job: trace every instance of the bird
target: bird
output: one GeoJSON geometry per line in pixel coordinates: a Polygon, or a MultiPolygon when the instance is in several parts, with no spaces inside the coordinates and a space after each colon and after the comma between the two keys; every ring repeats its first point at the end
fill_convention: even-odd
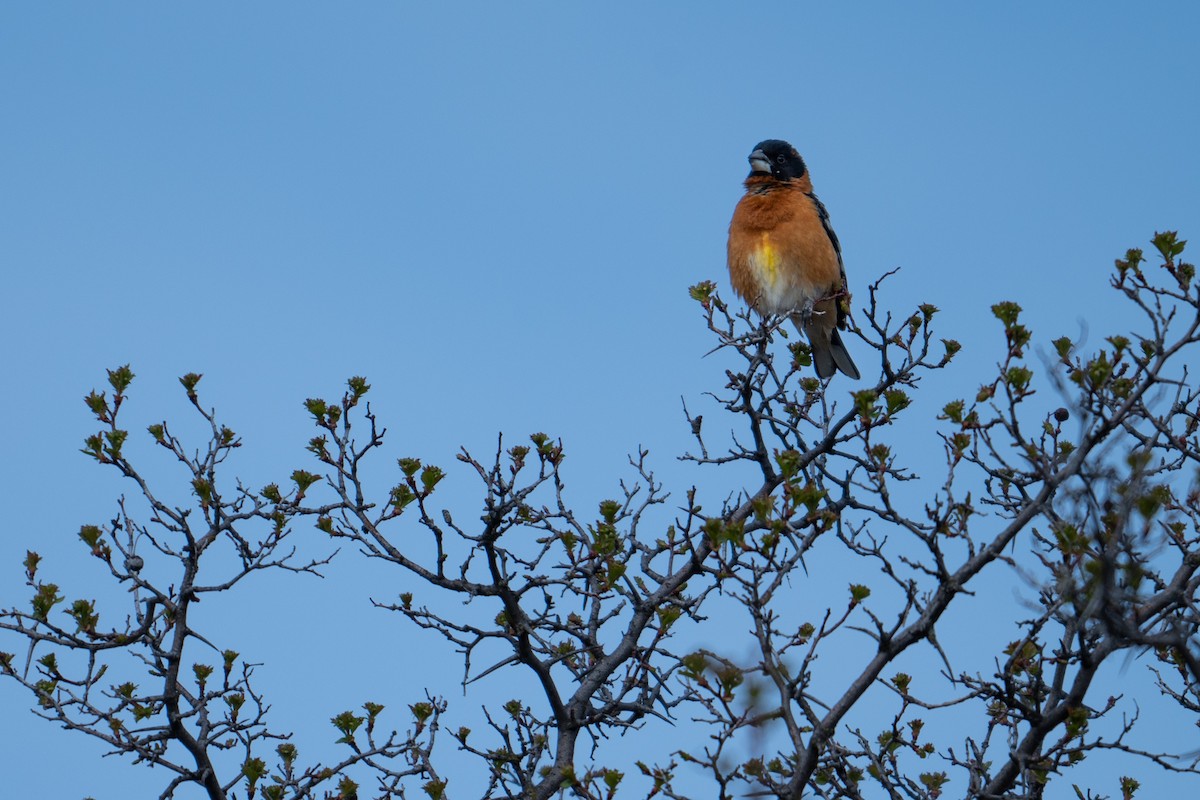
{"type": "Polygon", "coordinates": [[[750,173],[744,182],[745,192],[735,207],[729,230],[726,260],[735,292],[762,316],[787,314],[800,332],[809,338],[816,374],[824,380],[839,371],[856,380],[861,377],[838,331],[846,328],[849,305],[849,297],[840,243],[832,228],[826,208],[814,193],[806,162],[789,142],[770,138],[757,144],[749,155],[750,173]]]}

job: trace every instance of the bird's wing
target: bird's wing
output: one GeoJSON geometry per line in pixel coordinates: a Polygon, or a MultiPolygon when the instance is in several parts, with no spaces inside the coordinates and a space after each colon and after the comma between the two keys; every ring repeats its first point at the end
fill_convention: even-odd
{"type": "MultiPolygon", "coordinates": [[[[831,224],[829,214],[826,208],[814,193],[808,193],[808,197],[812,200],[817,210],[820,221],[832,245],[837,256],[840,274],[840,286],[836,288],[838,292],[846,292],[847,284],[843,258],[840,242],[831,224]]],[[[847,312],[846,308],[848,304],[842,302],[840,297],[836,305],[838,310],[837,317],[837,328],[845,328],[847,312]]]]}

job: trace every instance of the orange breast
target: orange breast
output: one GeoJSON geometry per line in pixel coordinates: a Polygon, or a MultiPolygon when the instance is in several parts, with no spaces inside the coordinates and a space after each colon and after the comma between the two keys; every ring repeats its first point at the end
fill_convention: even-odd
{"type": "Polygon", "coordinates": [[[782,186],[763,192],[748,192],[737,205],[730,228],[728,244],[728,264],[732,283],[738,294],[762,313],[781,313],[793,310],[807,300],[816,300],[839,288],[841,274],[837,253],[821,221],[815,203],[804,191],[788,186],[782,186]]]}

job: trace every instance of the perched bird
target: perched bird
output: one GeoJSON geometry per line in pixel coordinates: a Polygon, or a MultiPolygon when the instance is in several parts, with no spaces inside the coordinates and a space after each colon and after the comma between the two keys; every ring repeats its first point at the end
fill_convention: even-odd
{"type": "Polygon", "coordinates": [[[848,296],[840,243],[831,226],[826,209],[813,192],[812,182],[802,157],[787,141],[769,139],[758,144],[748,158],[752,170],[744,183],[745,193],[735,208],[729,231],[727,255],[731,281],[736,292],[762,315],[787,314],[810,341],[815,369],[821,379],[831,376],[838,370],[856,380],[861,376],[838,332],[846,326],[848,296]]]}

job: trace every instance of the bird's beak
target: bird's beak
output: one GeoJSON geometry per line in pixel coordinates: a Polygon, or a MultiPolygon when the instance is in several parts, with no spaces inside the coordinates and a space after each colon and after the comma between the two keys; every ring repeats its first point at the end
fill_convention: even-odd
{"type": "Polygon", "coordinates": [[[762,173],[771,174],[771,168],[770,161],[761,149],[757,149],[749,155],[748,159],[751,166],[752,173],[762,173]]]}

